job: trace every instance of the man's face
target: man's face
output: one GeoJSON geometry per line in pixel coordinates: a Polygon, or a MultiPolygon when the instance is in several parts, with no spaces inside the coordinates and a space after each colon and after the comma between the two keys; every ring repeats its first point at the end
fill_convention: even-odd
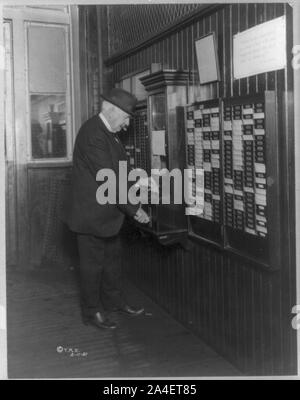
{"type": "Polygon", "coordinates": [[[111,120],[110,125],[114,132],[118,132],[122,130],[127,130],[128,125],[129,127],[130,119],[130,115],[126,113],[122,110],[116,107],[115,108],[113,115],[112,117],[111,115],[111,120]]]}

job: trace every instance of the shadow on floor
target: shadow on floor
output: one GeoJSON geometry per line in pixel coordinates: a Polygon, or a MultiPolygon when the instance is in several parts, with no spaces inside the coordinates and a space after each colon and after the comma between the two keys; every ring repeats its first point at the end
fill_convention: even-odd
{"type": "Polygon", "coordinates": [[[74,270],[60,271],[47,269],[36,271],[7,271],[8,344],[8,378],[116,378],[129,377],[133,378],[158,377],[202,377],[237,376],[241,374],[233,366],[217,354],[197,337],[188,331],[131,284],[127,282],[125,286],[130,302],[134,305],[143,305],[146,310],[145,315],[137,317],[127,317],[113,312],[112,317],[118,324],[116,331],[100,331],[93,327],[83,325],[81,321],[77,287],[74,270]]]}

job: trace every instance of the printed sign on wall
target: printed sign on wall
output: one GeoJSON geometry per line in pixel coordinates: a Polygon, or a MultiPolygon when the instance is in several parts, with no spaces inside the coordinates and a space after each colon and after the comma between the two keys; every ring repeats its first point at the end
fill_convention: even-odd
{"type": "Polygon", "coordinates": [[[285,16],[283,16],[258,25],[235,35],[233,39],[233,46],[234,78],[239,79],[249,76],[285,68],[286,64],[286,20],[285,16]]]}

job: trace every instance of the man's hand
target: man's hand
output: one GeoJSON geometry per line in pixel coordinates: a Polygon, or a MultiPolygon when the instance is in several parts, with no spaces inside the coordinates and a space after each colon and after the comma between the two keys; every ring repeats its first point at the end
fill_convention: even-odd
{"type": "Polygon", "coordinates": [[[159,191],[158,185],[157,184],[153,178],[154,177],[150,177],[148,178],[141,178],[137,181],[135,185],[139,187],[147,187],[147,189],[152,191],[153,192],[158,193],[159,191]]]}
{"type": "Polygon", "coordinates": [[[145,224],[149,223],[150,219],[146,212],[141,208],[140,207],[134,217],[134,219],[140,223],[145,224]]]}

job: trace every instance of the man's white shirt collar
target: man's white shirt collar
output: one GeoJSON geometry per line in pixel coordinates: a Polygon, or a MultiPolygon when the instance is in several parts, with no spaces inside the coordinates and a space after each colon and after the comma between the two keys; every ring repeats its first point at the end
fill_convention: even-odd
{"type": "Polygon", "coordinates": [[[114,133],[109,123],[105,117],[104,116],[102,112],[100,112],[99,116],[100,118],[103,122],[106,127],[110,132],[114,133]]]}

